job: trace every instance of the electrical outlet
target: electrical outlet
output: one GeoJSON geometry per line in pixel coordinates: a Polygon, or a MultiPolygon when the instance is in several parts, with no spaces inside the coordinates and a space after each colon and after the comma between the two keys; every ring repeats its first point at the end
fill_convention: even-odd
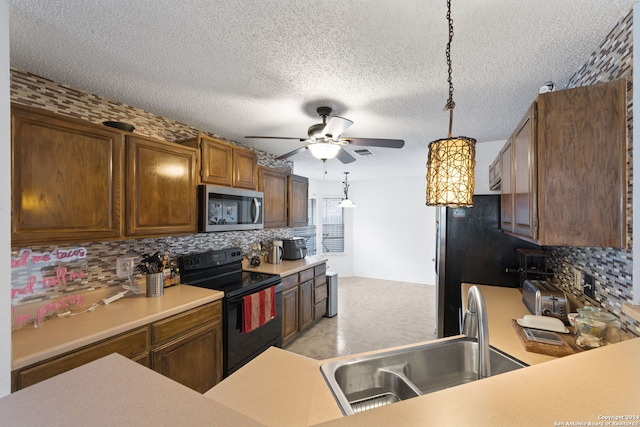
{"type": "Polygon", "coordinates": [[[573,270],[574,274],[574,286],[577,290],[578,289],[582,290],[582,273],[579,269],[575,269],[573,270]]]}
{"type": "Polygon", "coordinates": [[[595,281],[594,277],[590,275],[585,273],[584,276],[584,281],[583,292],[586,296],[590,298],[595,299],[595,281]]]}
{"type": "Polygon", "coordinates": [[[135,257],[118,257],[116,260],[116,276],[119,278],[126,278],[133,275],[135,266],[134,267],[134,263],[135,257]]]}

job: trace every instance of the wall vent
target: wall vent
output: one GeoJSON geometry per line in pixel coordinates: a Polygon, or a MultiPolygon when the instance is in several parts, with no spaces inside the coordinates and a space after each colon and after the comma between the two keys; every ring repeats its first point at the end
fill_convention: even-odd
{"type": "Polygon", "coordinates": [[[361,156],[365,156],[374,155],[374,153],[367,148],[361,148],[357,149],[354,149],[353,152],[361,156]]]}

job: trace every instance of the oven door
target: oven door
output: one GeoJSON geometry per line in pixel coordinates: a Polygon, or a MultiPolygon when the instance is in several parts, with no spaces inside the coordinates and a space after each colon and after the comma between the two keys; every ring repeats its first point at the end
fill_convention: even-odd
{"type": "Polygon", "coordinates": [[[225,305],[224,346],[224,378],[238,369],[271,346],[282,347],[281,335],[282,325],[282,298],[281,294],[282,286],[280,281],[276,285],[276,317],[253,331],[246,333],[241,333],[242,323],[242,312],[243,300],[242,296],[237,296],[227,299],[225,305]]]}

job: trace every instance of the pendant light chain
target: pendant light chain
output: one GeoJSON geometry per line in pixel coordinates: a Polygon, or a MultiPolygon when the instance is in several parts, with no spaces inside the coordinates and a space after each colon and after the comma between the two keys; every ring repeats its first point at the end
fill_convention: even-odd
{"type": "Polygon", "coordinates": [[[426,204],[430,206],[465,207],[472,206],[475,182],[474,172],[475,166],[475,139],[462,136],[452,137],[453,113],[455,106],[453,99],[453,92],[451,50],[451,46],[453,38],[453,21],[451,15],[451,0],[447,0],[447,15],[449,34],[448,42],[446,48],[446,57],[448,69],[449,98],[443,110],[449,110],[449,130],[447,138],[435,140],[430,143],[427,162],[427,180],[426,204]]]}
{"type": "Polygon", "coordinates": [[[449,30],[448,35],[449,36],[448,41],[446,48],[446,60],[448,68],[449,97],[444,109],[450,111],[448,137],[451,138],[452,134],[453,111],[455,107],[455,103],[453,100],[453,92],[454,90],[452,78],[451,44],[452,42],[454,33],[453,28],[453,20],[451,16],[451,0],[447,0],[447,16],[449,30]]]}

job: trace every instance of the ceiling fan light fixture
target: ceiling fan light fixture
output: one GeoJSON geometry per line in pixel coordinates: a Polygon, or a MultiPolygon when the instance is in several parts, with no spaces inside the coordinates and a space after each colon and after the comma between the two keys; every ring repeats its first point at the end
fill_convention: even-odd
{"type": "Polygon", "coordinates": [[[335,144],[327,142],[317,142],[308,145],[308,148],[313,156],[318,159],[322,160],[326,160],[331,159],[336,157],[341,148],[340,145],[335,144]]]}
{"type": "Polygon", "coordinates": [[[453,111],[455,107],[453,98],[452,66],[450,52],[453,35],[453,21],[451,17],[451,0],[447,0],[447,17],[449,28],[449,38],[446,49],[446,54],[448,70],[449,98],[443,110],[449,110],[449,129],[447,138],[437,140],[430,143],[427,164],[427,175],[426,204],[430,206],[469,207],[473,205],[473,197],[475,182],[474,174],[475,162],[475,139],[461,136],[452,138],[453,111]]]}

